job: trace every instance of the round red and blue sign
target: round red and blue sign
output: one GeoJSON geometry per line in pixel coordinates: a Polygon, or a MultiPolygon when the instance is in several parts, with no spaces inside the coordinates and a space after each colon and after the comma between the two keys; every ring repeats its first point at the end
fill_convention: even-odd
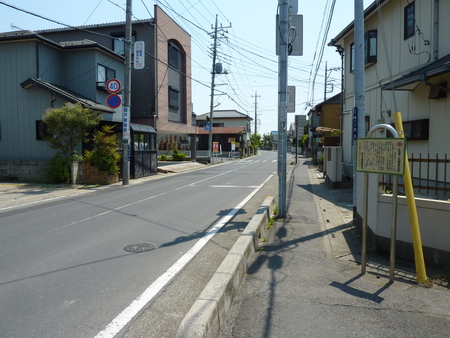
{"type": "Polygon", "coordinates": [[[122,101],[121,97],[119,95],[115,94],[111,94],[107,97],[106,102],[108,106],[109,107],[114,109],[119,107],[121,105],[122,101]]]}

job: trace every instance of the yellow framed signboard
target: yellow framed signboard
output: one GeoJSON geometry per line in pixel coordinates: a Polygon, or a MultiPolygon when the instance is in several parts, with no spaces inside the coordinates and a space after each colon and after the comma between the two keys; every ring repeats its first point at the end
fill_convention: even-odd
{"type": "Polygon", "coordinates": [[[403,175],[405,166],[406,142],[405,138],[357,138],[357,160],[356,171],[361,172],[398,175],[403,175]]]}

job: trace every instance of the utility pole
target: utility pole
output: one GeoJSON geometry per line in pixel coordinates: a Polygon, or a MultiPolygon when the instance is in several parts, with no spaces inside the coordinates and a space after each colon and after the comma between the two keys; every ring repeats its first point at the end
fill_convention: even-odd
{"type": "Polygon", "coordinates": [[[257,131],[257,98],[262,96],[258,96],[257,93],[257,91],[255,91],[255,96],[251,96],[255,98],[255,120],[254,133],[256,137],[257,131]]]}
{"type": "Polygon", "coordinates": [[[327,71],[327,62],[325,62],[325,78],[324,93],[324,101],[326,101],[327,87],[327,80],[328,76],[327,71]]]}
{"type": "Polygon", "coordinates": [[[210,110],[209,118],[210,126],[208,144],[208,150],[210,160],[212,164],[213,137],[212,139],[213,131],[213,120],[214,100],[215,78],[215,74],[221,74],[222,70],[218,71],[216,67],[217,52],[217,48],[218,32],[229,27],[222,27],[218,30],[218,16],[216,13],[216,18],[215,22],[214,31],[209,35],[212,35],[214,40],[213,45],[213,59],[212,68],[211,75],[212,73],[211,87],[210,110]]]}
{"type": "Polygon", "coordinates": [[[210,113],[210,124],[208,144],[208,147],[209,157],[212,164],[212,142],[213,119],[214,99],[215,77],[216,72],[215,69],[216,65],[217,49],[217,30],[218,20],[218,16],[216,13],[216,17],[213,36],[214,41],[213,44],[213,55],[212,72],[211,70],[212,78],[211,82],[210,113]]]}
{"type": "Polygon", "coordinates": [[[131,95],[131,59],[132,37],[132,26],[131,22],[132,14],[132,0],[127,0],[126,5],[126,18],[125,41],[125,70],[124,87],[123,120],[123,167],[122,169],[123,185],[129,185],[130,167],[129,159],[130,153],[130,117],[131,95]]]}
{"type": "Polygon", "coordinates": [[[286,133],[287,117],[287,99],[288,59],[289,33],[289,9],[288,0],[279,0],[279,20],[277,24],[279,28],[278,60],[279,68],[279,74],[278,91],[279,95],[278,104],[278,207],[279,217],[284,218],[286,217],[287,207],[286,199],[287,157],[287,137],[286,133]]]}
{"type": "Polygon", "coordinates": [[[329,93],[333,92],[333,85],[331,82],[331,88],[332,88],[329,92],[328,89],[328,79],[330,76],[332,71],[337,71],[342,69],[340,67],[336,67],[328,69],[327,66],[327,61],[325,64],[325,78],[324,95],[324,101],[326,101],[326,94],[329,93]]]}
{"type": "Polygon", "coordinates": [[[354,4],[355,4],[354,36],[355,58],[355,63],[354,72],[355,76],[354,89],[354,97],[355,101],[354,106],[354,124],[357,128],[357,132],[354,136],[353,155],[353,208],[354,218],[357,216],[357,205],[358,197],[357,199],[358,183],[358,174],[356,171],[356,159],[357,155],[355,138],[361,138],[365,137],[365,84],[364,61],[364,13],[363,0],[355,0],[354,4]]]}

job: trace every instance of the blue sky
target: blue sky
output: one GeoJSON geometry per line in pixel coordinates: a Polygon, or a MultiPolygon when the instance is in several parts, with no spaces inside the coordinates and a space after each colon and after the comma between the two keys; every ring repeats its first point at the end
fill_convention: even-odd
{"type": "MultiPolygon", "coordinates": [[[[221,39],[217,57],[229,74],[216,76],[217,90],[224,94],[215,96],[216,109],[235,109],[255,118],[255,95],[257,99],[258,133],[263,134],[277,129],[278,58],[275,53],[275,18],[278,0],[133,0],[132,7],[134,19],[144,19],[153,17],[153,7],[156,3],[192,36],[192,48],[193,106],[195,114],[203,114],[209,112],[212,59],[210,52],[212,40],[208,34],[212,29],[217,13],[219,24],[227,28],[226,39],[221,39]]],[[[303,31],[303,56],[289,56],[289,85],[296,86],[296,113],[288,113],[288,123],[293,122],[295,114],[306,114],[311,106],[323,101],[324,95],[325,61],[329,69],[342,66],[337,51],[325,45],[354,19],[354,0],[336,0],[330,23],[329,22],[333,0],[319,0],[309,1],[299,0],[298,13],[303,15],[304,24],[303,31]],[[324,41],[325,46],[321,52],[324,41]]],[[[22,29],[27,30],[36,30],[63,27],[55,23],[6,6],[2,2],[65,24],[75,26],[122,21],[125,21],[125,9],[126,0],[84,0],[68,1],[40,0],[0,0],[0,32],[22,29]]],[[[340,71],[329,71],[329,82],[333,84],[334,91],[327,94],[327,98],[337,94],[340,87],[340,71]]],[[[364,0],[364,8],[372,3],[372,0],[364,0]]]]}

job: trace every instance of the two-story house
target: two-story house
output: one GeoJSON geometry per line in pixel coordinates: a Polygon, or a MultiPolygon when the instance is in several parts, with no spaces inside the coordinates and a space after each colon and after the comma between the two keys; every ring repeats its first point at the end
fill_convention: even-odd
{"type": "MultiPolygon", "coordinates": [[[[44,178],[44,166],[56,153],[43,138],[44,132],[43,115],[48,108],[60,107],[67,103],[81,103],[83,107],[92,109],[103,115],[103,124],[122,124],[122,108],[112,109],[106,105],[107,92],[98,88],[97,81],[99,76],[106,69],[118,79],[124,79],[123,57],[92,40],[81,40],[57,43],[31,31],[18,31],[0,34],[0,91],[2,99],[0,110],[0,176],[32,180],[40,180],[44,178]]],[[[81,143],[76,150],[78,154],[82,154],[81,143]]]]}
{"type": "MultiPolygon", "coordinates": [[[[450,21],[446,19],[450,10],[450,2],[441,0],[378,0],[365,9],[364,16],[365,109],[367,128],[383,123],[394,124],[393,113],[400,112],[402,116],[416,197],[420,224],[422,231],[425,259],[431,265],[450,266],[450,231],[447,220],[450,216],[448,204],[450,175],[447,157],[450,141],[448,129],[450,122],[450,108],[448,94],[450,90],[450,44],[448,38],[450,31],[450,21]]],[[[353,167],[352,149],[355,145],[352,132],[354,108],[354,23],[350,24],[328,43],[343,53],[345,70],[344,101],[342,123],[343,131],[344,163],[353,167]]],[[[392,198],[379,192],[386,181],[393,181],[391,176],[370,174],[369,183],[369,209],[368,222],[372,243],[377,249],[386,251],[389,247],[391,207],[392,198]]],[[[400,197],[399,222],[398,230],[399,256],[411,256],[411,236],[404,198],[400,197]]],[[[357,211],[361,218],[363,198],[357,198],[357,211]]],[[[376,132],[374,137],[386,137],[388,133],[376,132]]],[[[358,188],[358,196],[364,192],[358,188]]]]}
{"type": "MultiPolygon", "coordinates": [[[[213,142],[218,142],[223,151],[227,152],[231,151],[232,143],[232,139],[242,151],[244,156],[247,154],[247,148],[250,142],[251,130],[251,117],[236,110],[215,110],[213,113],[213,117],[212,134],[213,142]]],[[[209,137],[209,129],[205,127],[209,120],[209,113],[196,116],[196,121],[198,128],[198,144],[197,149],[199,154],[205,154],[208,149],[209,137]]]]}

